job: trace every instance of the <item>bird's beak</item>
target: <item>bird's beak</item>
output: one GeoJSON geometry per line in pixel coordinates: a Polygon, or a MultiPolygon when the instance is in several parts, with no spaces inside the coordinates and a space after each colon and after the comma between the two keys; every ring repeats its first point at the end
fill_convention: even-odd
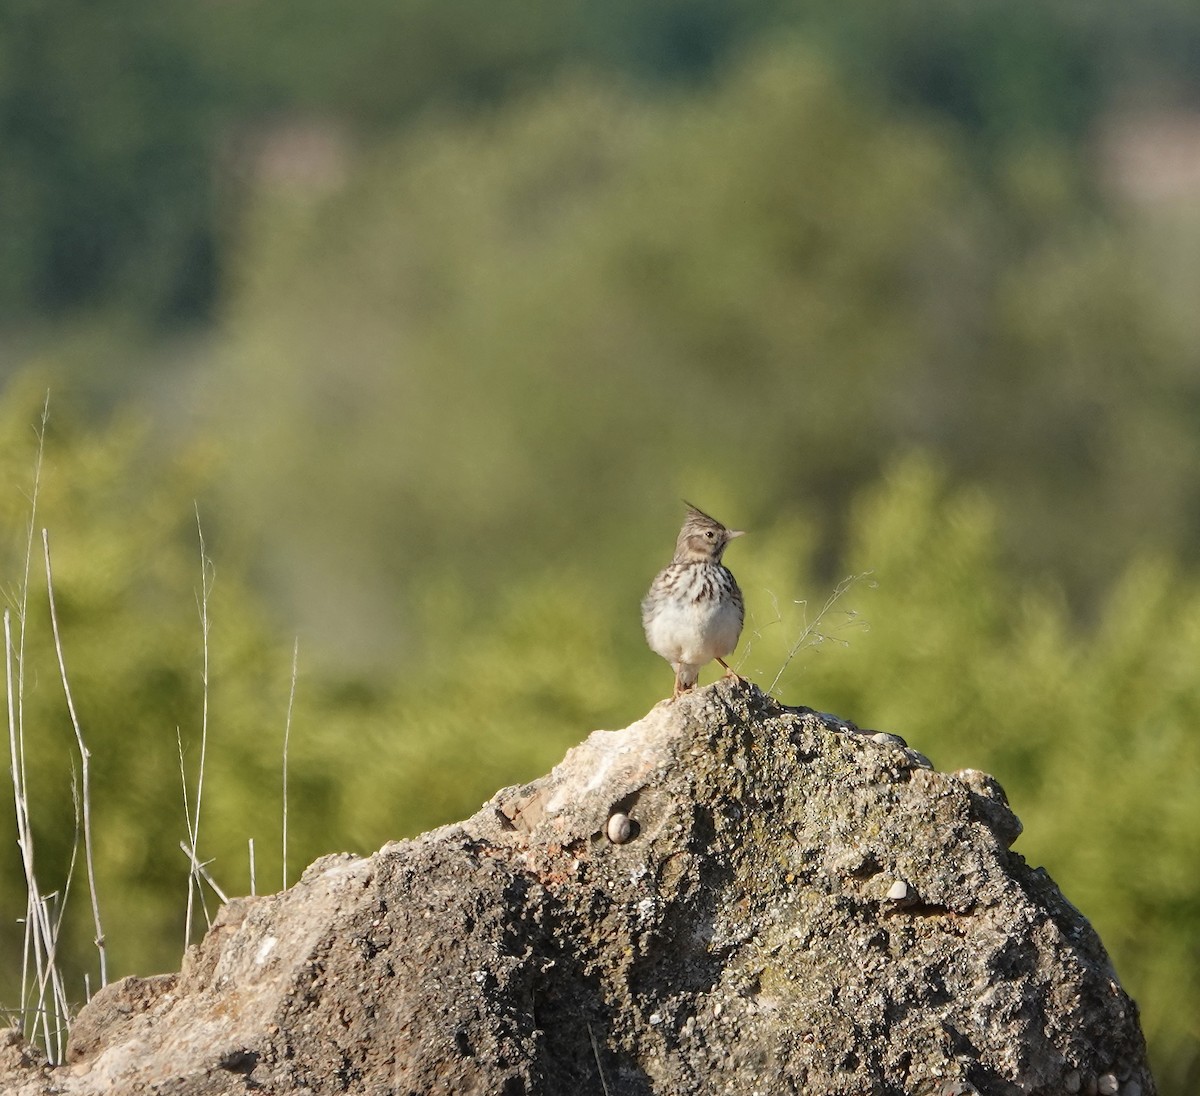
{"type": "Polygon", "coordinates": [[[731,539],[745,535],[745,531],[741,530],[731,530],[727,532],[728,539],[731,539]]]}

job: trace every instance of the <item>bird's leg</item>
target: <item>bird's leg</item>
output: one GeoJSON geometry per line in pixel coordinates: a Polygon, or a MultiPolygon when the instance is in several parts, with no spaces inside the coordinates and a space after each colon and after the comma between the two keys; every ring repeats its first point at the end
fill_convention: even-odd
{"type": "Polygon", "coordinates": [[[672,699],[676,699],[693,688],[696,684],[696,678],[694,668],[682,663],[677,664],[673,663],[675,671],[675,681],[672,699]],[[687,680],[688,676],[692,680],[687,680]]]}
{"type": "Polygon", "coordinates": [[[748,681],[730,667],[722,658],[717,657],[716,660],[725,670],[725,677],[731,677],[744,684],[748,681]]]}

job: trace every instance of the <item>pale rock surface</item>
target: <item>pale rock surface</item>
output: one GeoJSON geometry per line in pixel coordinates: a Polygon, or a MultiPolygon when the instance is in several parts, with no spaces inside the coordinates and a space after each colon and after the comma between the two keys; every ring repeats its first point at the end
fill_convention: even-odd
{"type": "Polygon", "coordinates": [[[1119,985],[1098,937],[1048,877],[1009,849],[1021,829],[996,781],[980,772],[938,773],[894,736],[865,733],[828,715],[782,708],[750,685],[727,680],[657,707],[624,731],[593,733],[542,780],[501,791],[473,817],[361,858],[324,857],[284,894],[231,901],[178,974],[125,979],[99,992],[75,1021],[66,1065],[50,1069],[15,1035],[0,1039],[0,1092],[17,1096],[116,1093],[198,1096],[240,1093],[681,1096],[706,1093],[925,1096],[1085,1093],[1154,1094],[1135,1006],[1119,985]]]}

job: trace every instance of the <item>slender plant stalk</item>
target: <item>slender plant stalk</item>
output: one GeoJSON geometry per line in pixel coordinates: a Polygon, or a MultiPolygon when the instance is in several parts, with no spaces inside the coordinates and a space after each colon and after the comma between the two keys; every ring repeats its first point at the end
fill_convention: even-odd
{"type": "Polygon", "coordinates": [[[209,708],[209,636],[210,628],[208,610],[209,595],[211,589],[212,567],[208,558],[197,504],[196,517],[200,554],[202,584],[198,598],[202,637],[202,684],[203,688],[200,754],[193,810],[188,811],[186,780],[184,789],[185,811],[187,815],[192,867],[189,873],[189,882],[185,934],[185,948],[190,945],[191,931],[195,899],[198,888],[199,877],[196,867],[199,862],[193,854],[198,845],[207,744],[209,708]]]}
{"type": "Polygon", "coordinates": [[[101,986],[107,985],[107,956],[96,885],[91,817],[90,752],[85,743],[69,683],[56,610],[48,531],[43,529],[42,534],[51,626],[60,673],[69,715],[75,735],[81,762],[82,810],[85,859],[95,932],[94,942],[98,950],[101,986]]]}
{"type": "MultiPolygon", "coordinates": [[[[32,911],[40,896],[33,873],[33,846],[29,823],[24,743],[23,706],[27,609],[36,522],[50,394],[47,390],[39,425],[36,429],[37,443],[32,490],[29,497],[30,509],[23,574],[18,600],[18,617],[20,632],[16,653],[17,675],[15,722],[16,751],[20,777],[19,811],[23,814],[25,826],[22,851],[28,892],[28,902],[22,972],[22,1003],[28,1000],[28,980],[31,949],[40,966],[40,942],[37,938],[38,922],[32,911]]],[[[9,639],[6,613],[6,644],[9,639]]],[[[16,790],[17,773],[14,769],[13,777],[16,790]]],[[[45,1045],[48,1053],[50,1049],[47,1035],[45,1045]]],[[[9,695],[11,708],[12,690],[10,682],[9,695]]]]}
{"type": "Polygon", "coordinates": [[[603,1096],[609,1096],[609,1092],[604,1073],[596,1038],[589,1022],[585,1020],[585,1024],[587,1028],[602,1087],[603,1096]]]}
{"type": "MultiPolygon", "coordinates": [[[[189,837],[193,832],[193,822],[188,794],[188,780],[181,732],[177,726],[177,743],[182,792],[184,802],[186,827],[189,837]]],[[[189,871],[189,900],[185,930],[185,950],[190,942],[190,933],[191,917],[193,906],[193,887],[196,881],[194,864],[190,864],[189,871]]],[[[207,923],[209,919],[207,907],[201,888],[199,895],[205,918],[207,923]]]]}
{"type": "Polygon", "coordinates": [[[255,846],[254,837],[248,838],[248,853],[249,867],[250,893],[251,897],[256,897],[256,869],[255,846]]]}
{"type": "Polygon", "coordinates": [[[5,659],[10,760],[10,773],[12,778],[18,839],[27,891],[21,994],[25,1035],[30,1036],[41,1023],[43,1044],[52,1061],[62,1061],[65,1037],[70,1021],[69,1006],[61,973],[56,963],[56,948],[62,908],[57,922],[52,925],[48,897],[42,895],[36,879],[34,845],[24,773],[23,742],[19,734],[21,699],[19,685],[14,691],[13,672],[14,651],[10,612],[6,610],[3,618],[5,641],[5,659]],[[29,969],[31,960],[35,969],[37,988],[36,1002],[30,1007],[29,969]],[[51,1005],[46,1004],[48,990],[51,1005]]]}
{"type": "MultiPolygon", "coordinates": [[[[39,893],[34,864],[34,848],[29,826],[28,803],[24,784],[23,745],[19,731],[20,706],[14,699],[13,667],[14,653],[11,629],[11,613],[5,609],[4,616],[8,724],[10,752],[10,771],[14,792],[18,847],[21,852],[27,891],[27,903],[24,938],[21,995],[25,1035],[29,1036],[41,1010],[31,1014],[28,1008],[30,964],[32,959],[37,968],[38,982],[42,982],[41,920],[36,909],[39,893]]],[[[42,1013],[45,1047],[50,1048],[50,1033],[42,1013]]]]}
{"type": "MultiPolygon", "coordinates": [[[[849,576],[838,583],[814,618],[810,622],[807,615],[808,603],[802,599],[794,603],[802,607],[804,618],[803,626],[799,634],[789,647],[782,664],[766,691],[771,695],[791,663],[802,649],[832,640],[844,645],[847,641],[841,639],[832,631],[823,630],[824,621],[834,610],[839,600],[859,581],[870,577],[871,571],[849,576]]],[[[846,618],[843,628],[857,623],[861,626],[866,626],[860,621],[856,621],[857,614],[854,609],[839,611],[846,618]]],[[[776,605],[776,623],[782,620],[776,605]]]]}
{"type": "Polygon", "coordinates": [[[283,742],[282,775],[282,886],[285,891],[288,886],[288,750],[298,671],[298,636],[294,641],[290,688],[283,742]]]}
{"type": "Polygon", "coordinates": [[[189,859],[193,876],[207,882],[222,903],[228,903],[229,899],[210,874],[207,869],[208,862],[199,861],[193,848],[183,841],[179,841],[179,846],[189,859]]]}
{"type": "MultiPolygon", "coordinates": [[[[71,855],[62,891],[62,899],[59,906],[59,915],[54,927],[54,943],[56,948],[60,934],[68,898],[75,875],[81,834],[83,830],[82,823],[83,808],[79,782],[72,763],[71,790],[74,819],[74,828],[71,855]]],[[[104,952],[100,952],[103,967],[104,952]]],[[[85,995],[90,998],[90,992],[85,995]]]]}
{"type": "MultiPolygon", "coordinates": [[[[44,924],[49,943],[46,949],[46,969],[49,976],[54,1027],[54,1045],[47,1044],[47,1053],[55,1063],[65,1061],[66,1041],[70,1030],[71,1016],[61,969],[57,965],[57,948],[67,907],[69,895],[77,864],[81,830],[81,805],[78,781],[72,765],[71,791],[75,825],[70,860],[61,894],[53,893],[38,898],[38,913],[44,924]],[[51,926],[51,902],[57,898],[57,913],[51,926]]],[[[46,984],[39,987],[38,1010],[48,1019],[48,1011],[45,1007],[46,984]]],[[[85,995],[90,998],[90,990],[85,973],[85,995]]]]}
{"type": "Polygon", "coordinates": [[[48,391],[36,432],[37,444],[23,574],[16,601],[20,635],[14,646],[11,615],[6,609],[4,619],[7,708],[11,769],[18,837],[27,892],[27,902],[22,960],[21,996],[25,1035],[31,1036],[40,1023],[42,1043],[51,1061],[62,1061],[70,1022],[70,1011],[61,972],[56,963],[57,930],[61,925],[61,908],[57,925],[52,927],[48,896],[42,895],[36,879],[34,845],[29,805],[24,740],[25,645],[34,538],[50,396],[48,391]],[[31,963],[37,980],[37,1002],[30,1007],[31,963]],[[16,665],[15,688],[13,670],[14,660],[16,665]]]}

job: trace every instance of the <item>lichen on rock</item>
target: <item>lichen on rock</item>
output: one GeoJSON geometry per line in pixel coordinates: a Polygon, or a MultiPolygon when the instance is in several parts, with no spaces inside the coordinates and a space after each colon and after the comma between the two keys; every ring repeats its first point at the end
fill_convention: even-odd
{"type": "Polygon", "coordinates": [[[124,980],[99,992],[75,1021],[67,1066],[54,1069],[0,1047],[0,1089],[30,1096],[53,1093],[330,1093],[674,1094],[782,1092],[837,1094],[1047,1094],[1115,1089],[1124,1096],[1153,1094],[1136,1007],[1120,987],[1099,939],[1050,879],[1009,848],[1021,830],[994,778],[978,772],[940,773],[901,741],[807,709],[785,709],[751,685],[728,680],[662,704],[624,731],[595,731],[540,781],[501,791],[473,817],[360,858],[326,856],[286,893],[231,902],[177,975],[124,980]]]}

